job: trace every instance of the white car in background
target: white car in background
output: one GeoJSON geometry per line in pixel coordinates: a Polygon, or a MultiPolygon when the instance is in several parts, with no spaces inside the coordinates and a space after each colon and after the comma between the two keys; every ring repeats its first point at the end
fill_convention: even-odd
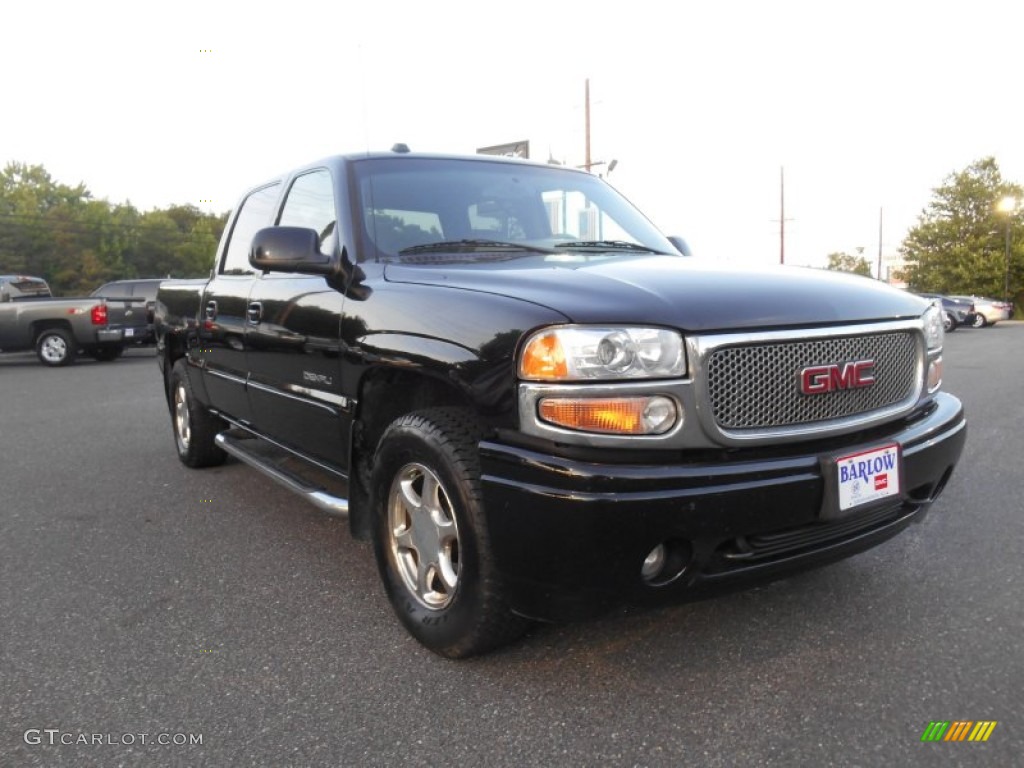
{"type": "Polygon", "coordinates": [[[994,324],[998,322],[1011,319],[1013,312],[1013,304],[989,298],[970,296],[952,296],[951,298],[973,301],[975,312],[973,327],[979,328],[994,324]]]}

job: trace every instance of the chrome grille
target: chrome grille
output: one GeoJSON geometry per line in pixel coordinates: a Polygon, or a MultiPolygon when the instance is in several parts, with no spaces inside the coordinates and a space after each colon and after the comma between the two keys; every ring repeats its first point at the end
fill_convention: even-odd
{"type": "Polygon", "coordinates": [[[917,393],[919,345],[916,334],[906,329],[893,332],[795,341],[776,341],[726,346],[713,350],[708,356],[705,367],[711,406],[716,424],[723,430],[763,430],[854,417],[897,405],[917,393]],[[862,360],[875,360],[875,383],[869,387],[846,389],[814,395],[800,393],[800,372],[809,366],[840,364],[862,360]]]}

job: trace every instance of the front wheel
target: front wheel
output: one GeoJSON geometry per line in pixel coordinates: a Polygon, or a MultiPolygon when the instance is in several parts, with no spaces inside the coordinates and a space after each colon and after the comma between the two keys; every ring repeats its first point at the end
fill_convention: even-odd
{"type": "Polygon", "coordinates": [[[958,322],[951,312],[944,312],[944,331],[948,333],[955,331],[958,326],[958,322]]]}
{"type": "Polygon", "coordinates": [[[481,653],[513,641],[524,632],[528,622],[512,614],[504,598],[501,582],[491,552],[483,508],[477,447],[480,431],[471,415],[459,409],[438,409],[405,415],[390,425],[379,442],[372,478],[375,517],[374,546],[380,574],[392,606],[409,632],[423,645],[444,657],[461,658],[481,653]]]}
{"type": "Polygon", "coordinates": [[[73,363],[78,351],[73,335],[67,330],[60,328],[50,328],[41,332],[36,341],[36,350],[38,359],[45,365],[53,367],[66,366],[73,363]]]}
{"type": "Polygon", "coordinates": [[[983,328],[989,323],[983,314],[979,313],[975,315],[972,323],[972,327],[977,328],[983,328]]]}
{"type": "Polygon", "coordinates": [[[226,428],[226,424],[211,413],[196,400],[187,374],[186,361],[180,358],[173,366],[169,383],[171,415],[175,443],[179,458],[187,467],[198,468],[219,465],[225,461],[226,453],[213,441],[217,434],[226,428]]]}

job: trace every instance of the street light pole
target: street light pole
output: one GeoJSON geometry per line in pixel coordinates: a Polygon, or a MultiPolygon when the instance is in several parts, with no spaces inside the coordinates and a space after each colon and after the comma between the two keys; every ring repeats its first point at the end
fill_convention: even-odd
{"type": "Polygon", "coordinates": [[[1004,302],[1009,304],[1009,286],[1011,231],[1012,216],[1016,210],[1018,202],[1016,198],[1012,196],[1005,196],[1000,201],[997,208],[1006,215],[1005,230],[1004,278],[1004,302]]]}
{"type": "Polygon", "coordinates": [[[1004,303],[1009,303],[1009,282],[1010,260],[1010,228],[1011,216],[1007,215],[1005,230],[1005,261],[1004,284],[1004,303]]]}

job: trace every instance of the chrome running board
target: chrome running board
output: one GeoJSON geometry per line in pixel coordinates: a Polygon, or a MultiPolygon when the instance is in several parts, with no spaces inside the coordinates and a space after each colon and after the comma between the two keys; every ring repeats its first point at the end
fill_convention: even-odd
{"type": "Polygon", "coordinates": [[[281,450],[253,435],[241,435],[236,431],[230,430],[216,435],[215,443],[227,453],[261,472],[329,514],[339,516],[347,516],[349,509],[349,503],[347,498],[331,492],[314,480],[297,472],[284,465],[290,461],[301,461],[300,459],[281,450]]]}

